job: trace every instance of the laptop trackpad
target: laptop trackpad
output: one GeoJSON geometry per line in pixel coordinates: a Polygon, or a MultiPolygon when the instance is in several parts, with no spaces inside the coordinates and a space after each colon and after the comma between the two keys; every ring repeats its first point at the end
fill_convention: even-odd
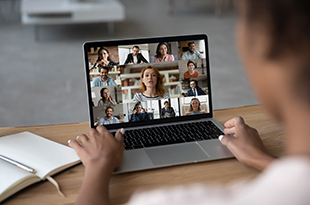
{"type": "Polygon", "coordinates": [[[169,165],[185,163],[196,162],[204,160],[210,158],[206,152],[202,149],[200,147],[197,143],[185,143],[187,144],[169,145],[162,147],[154,147],[145,149],[145,150],[152,161],[155,165],[169,165]]]}

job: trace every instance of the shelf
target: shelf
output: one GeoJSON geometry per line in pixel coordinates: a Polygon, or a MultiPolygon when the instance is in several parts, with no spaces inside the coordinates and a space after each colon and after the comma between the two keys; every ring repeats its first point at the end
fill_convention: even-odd
{"type": "MultiPolygon", "coordinates": [[[[120,74],[120,71],[113,72],[109,71],[109,75],[120,74]]],[[[93,72],[88,74],[92,75],[100,75],[100,73],[98,72],[93,72]]]]}

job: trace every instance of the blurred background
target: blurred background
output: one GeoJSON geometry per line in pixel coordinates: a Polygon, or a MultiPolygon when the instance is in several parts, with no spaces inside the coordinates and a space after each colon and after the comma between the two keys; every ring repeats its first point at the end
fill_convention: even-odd
{"type": "Polygon", "coordinates": [[[42,125],[81,122],[88,121],[88,112],[84,76],[82,45],[85,41],[175,35],[204,33],[209,36],[211,75],[211,81],[213,93],[213,108],[218,109],[237,107],[257,104],[247,80],[237,53],[234,36],[236,19],[237,15],[232,0],[103,0],[0,0],[0,127],[8,127],[42,125]],[[78,23],[74,22],[74,18],[78,18],[78,23]]]}

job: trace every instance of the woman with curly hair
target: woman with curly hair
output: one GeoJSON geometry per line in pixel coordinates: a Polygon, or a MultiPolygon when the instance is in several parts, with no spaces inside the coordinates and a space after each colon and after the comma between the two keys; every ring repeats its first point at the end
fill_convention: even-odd
{"type": "Polygon", "coordinates": [[[174,57],[170,52],[169,46],[166,42],[163,42],[159,43],[156,50],[156,54],[154,60],[154,62],[159,62],[174,61],[174,57]]]}

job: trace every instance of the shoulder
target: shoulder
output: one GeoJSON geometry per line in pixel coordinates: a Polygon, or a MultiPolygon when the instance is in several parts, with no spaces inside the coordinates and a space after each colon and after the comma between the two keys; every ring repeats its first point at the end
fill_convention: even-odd
{"type": "Polygon", "coordinates": [[[97,77],[93,80],[96,81],[100,81],[101,79],[100,75],[99,77],[97,77]]]}
{"type": "Polygon", "coordinates": [[[188,55],[189,51],[187,51],[182,55],[184,56],[188,55]]]}
{"type": "Polygon", "coordinates": [[[133,98],[133,101],[136,102],[141,102],[142,100],[142,93],[136,93],[133,98]]]}

